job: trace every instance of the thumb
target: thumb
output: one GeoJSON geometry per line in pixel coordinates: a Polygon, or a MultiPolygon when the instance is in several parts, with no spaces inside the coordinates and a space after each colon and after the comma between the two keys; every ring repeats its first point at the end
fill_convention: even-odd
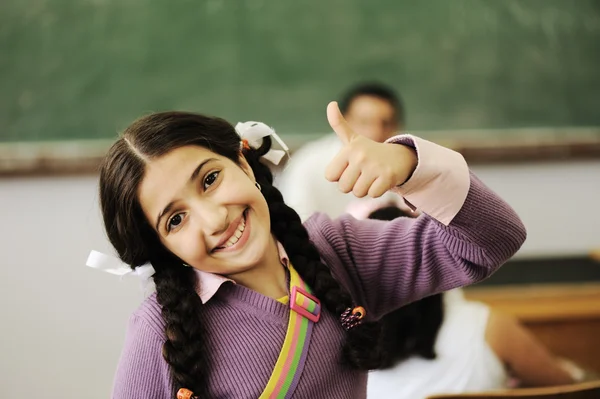
{"type": "Polygon", "coordinates": [[[344,144],[348,144],[356,135],[348,123],[344,118],[339,109],[337,102],[333,101],[328,104],[327,109],[327,118],[330,125],[335,132],[338,137],[344,144]]]}

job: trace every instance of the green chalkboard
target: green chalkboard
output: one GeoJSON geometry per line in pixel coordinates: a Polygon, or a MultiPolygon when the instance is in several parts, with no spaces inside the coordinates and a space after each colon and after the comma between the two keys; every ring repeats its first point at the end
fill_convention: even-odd
{"type": "Polygon", "coordinates": [[[149,111],[184,109],[222,116],[233,122],[240,120],[263,120],[284,134],[326,132],[325,104],[355,81],[376,79],[398,88],[406,102],[410,129],[489,129],[515,127],[600,126],[600,0],[386,0],[228,0],[3,0],[0,9],[0,141],[72,140],[113,137],[134,118],[149,111]]]}

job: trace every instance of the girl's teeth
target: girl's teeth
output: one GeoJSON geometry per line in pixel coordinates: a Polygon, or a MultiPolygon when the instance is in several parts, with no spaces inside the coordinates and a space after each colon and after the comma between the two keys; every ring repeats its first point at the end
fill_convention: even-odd
{"type": "Polygon", "coordinates": [[[236,243],[242,235],[245,228],[245,219],[242,219],[238,228],[234,234],[227,242],[223,247],[224,248],[230,247],[236,243]]]}

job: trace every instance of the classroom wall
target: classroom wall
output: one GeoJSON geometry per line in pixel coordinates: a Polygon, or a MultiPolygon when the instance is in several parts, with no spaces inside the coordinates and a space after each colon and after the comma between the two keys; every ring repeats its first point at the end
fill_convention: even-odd
{"type": "MultiPolygon", "coordinates": [[[[96,176],[72,177],[0,179],[0,252],[3,256],[0,271],[0,299],[2,306],[0,337],[0,398],[15,398],[32,388],[40,397],[63,399],[76,398],[97,399],[109,397],[113,376],[123,339],[128,316],[141,300],[143,296],[139,283],[131,278],[118,282],[120,278],[83,267],[90,248],[106,251],[111,249],[104,237],[98,208],[96,176]]],[[[521,216],[529,230],[528,240],[517,257],[586,253],[593,246],[600,246],[600,209],[597,205],[600,194],[600,160],[595,162],[494,166],[481,166],[473,168],[485,182],[511,203],[521,216]]]]}

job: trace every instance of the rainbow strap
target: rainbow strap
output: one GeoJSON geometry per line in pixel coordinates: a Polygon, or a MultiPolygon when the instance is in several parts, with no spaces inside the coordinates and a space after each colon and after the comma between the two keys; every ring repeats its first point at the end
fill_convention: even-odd
{"type": "Polygon", "coordinates": [[[305,364],[313,326],[319,320],[321,307],[318,299],[312,295],[311,291],[292,266],[290,269],[290,316],[285,340],[272,374],[266,387],[259,399],[286,399],[291,398],[298,383],[305,364]]]}

